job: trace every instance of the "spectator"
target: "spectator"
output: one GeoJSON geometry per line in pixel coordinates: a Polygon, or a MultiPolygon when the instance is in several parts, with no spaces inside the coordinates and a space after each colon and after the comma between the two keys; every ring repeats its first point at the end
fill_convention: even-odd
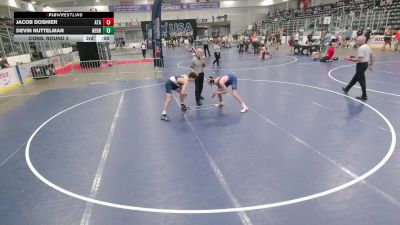
{"type": "Polygon", "coordinates": [[[294,34],[294,44],[297,45],[298,45],[299,39],[299,32],[296,31],[294,34]]]}
{"type": "Polygon", "coordinates": [[[395,38],[394,49],[391,51],[397,51],[400,44],[400,28],[399,28],[396,33],[395,38]]]}
{"type": "Polygon", "coordinates": [[[330,31],[325,31],[322,39],[321,40],[321,44],[323,45],[327,45],[332,42],[332,35],[328,32],[330,31]]]}
{"type": "Polygon", "coordinates": [[[362,35],[363,35],[364,31],[363,33],[364,29],[362,26],[357,32],[357,37],[358,37],[362,35]]]}
{"type": "Polygon", "coordinates": [[[217,63],[217,67],[219,67],[220,52],[221,50],[219,43],[215,43],[217,44],[214,44],[214,52],[215,60],[213,62],[213,67],[215,63],[217,63]]]}
{"type": "Polygon", "coordinates": [[[345,35],[343,45],[344,48],[350,48],[350,41],[352,37],[353,32],[351,28],[349,29],[347,25],[345,28],[345,35]]]}
{"type": "Polygon", "coordinates": [[[1,69],[3,69],[11,67],[7,60],[7,59],[4,55],[0,61],[0,65],[1,69]]]}
{"type": "Polygon", "coordinates": [[[388,26],[385,31],[384,36],[384,44],[382,49],[385,50],[386,45],[389,45],[389,48],[391,48],[392,37],[393,31],[391,26],[388,26]]]}
{"type": "Polygon", "coordinates": [[[367,44],[369,40],[372,32],[370,28],[368,27],[366,31],[365,32],[364,36],[366,37],[366,42],[367,44]]]}
{"type": "Polygon", "coordinates": [[[146,51],[147,47],[145,42],[143,41],[141,45],[141,47],[143,58],[146,58],[146,51]]]}
{"type": "Polygon", "coordinates": [[[281,44],[281,34],[279,30],[278,33],[277,31],[275,35],[276,43],[276,49],[278,49],[280,44],[281,44]]]}
{"type": "Polygon", "coordinates": [[[203,46],[205,57],[207,57],[207,52],[210,58],[211,54],[210,56],[209,45],[209,37],[207,36],[206,35],[203,39],[203,46]]]}
{"type": "Polygon", "coordinates": [[[241,37],[240,35],[239,42],[239,46],[238,44],[239,52],[239,53],[243,53],[244,47],[244,41],[245,43],[244,39],[245,39],[243,35],[241,37]]]}
{"type": "Polygon", "coordinates": [[[312,30],[307,36],[307,44],[311,45],[313,41],[313,37],[314,33],[312,30]]]}

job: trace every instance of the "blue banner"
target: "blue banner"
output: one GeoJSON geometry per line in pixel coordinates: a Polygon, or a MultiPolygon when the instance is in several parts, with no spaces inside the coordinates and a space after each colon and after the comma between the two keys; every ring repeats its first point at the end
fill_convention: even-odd
{"type": "Polygon", "coordinates": [[[109,11],[112,12],[143,12],[150,11],[152,5],[110,5],[109,7],[109,11]]]}
{"type": "Polygon", "coordinates": [[[198,2],[196,3],[183,3],[182,5],[183,9],[187,9],[191,10],[196,9],[202,9],[219,8],[220,6],[220,2],[198,2]]]}
{"type": "MultiPolygon", "coordinates": [[[[197,23],[195,19],[189,19],[185,20],[165,20],[161,21],[161,38],[165,38],[163,39],[169,40],[174,37],[178,38],[182,36],[187,37],[191,36],[196,37],[197,35],[197,23]]],[[[141,21],[141,26],[143,34],[143,36],[149,40],[151,40],[152,34],[147,31],[151,30],[150,21],[141,21]]]]}
{"type": "MultiPolygon", "coordinates": [[[[220,7],[220,3],[221,2],[218,1],[214,2],[208,2],[186,3],[162,3],[161,7],[163,11],[170,11],[189,10],[198,10],[203,9],[218,8],[220,7]]],[[[137,5],[110,5],[109,7],[109,11],[112,12],[146,12],[151,10],[153,5],[149,4],[139,4],[137,5]]]]}
{"type": "Polygon", "coordinates": [[[162,43],[161,40],[161,0],[155,0],[153,5],[152,12],[151,28],[152,32],[152,41],[153,51],[154,65],[159,67],[163,67],[162,43]]]}

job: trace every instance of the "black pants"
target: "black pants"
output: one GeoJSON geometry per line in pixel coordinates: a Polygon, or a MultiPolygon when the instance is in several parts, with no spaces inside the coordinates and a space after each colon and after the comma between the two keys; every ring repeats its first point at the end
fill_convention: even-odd
{"type": "Polygon", "coordinates": [[[320,62],[327,62],[328,58],[328,56],[327,56],[320,58],[320,62]]]}
{"type": "Polygon", "coordinates": [[[142,49],[142,52],[143,58],[146,58],[146,50],[142,49]]]}
{"type": "Polygon", "coordinates": [[[244,44],[239,44],[239,53],[243,53],[244,44]]]}
{"type": "Polygon", "coordinates": [[[367,70],[368,66],[368,62],[364,62],[360,63],[357,63],[356,68],[356,73],[353,77],[349,84],[346,86],[345,90],[348,91],[352,88],[355,83],[357,82],[360,84],[362,92],[362,97],[367,97],[366,90],[366,86],[365,71],[367,70]]]}
{"type": "Polygon", "coordinates": [[[208,51],[208,55],[211,56],[208,46],[208,44],[205,44],[203,45],[205,57],[207,57],[207,53],[208,51]]]}
{"type": "Polygon", "coordinates": [[[370,38],[370,36],[366,36],[366,40],[365,43],[367,44],[370,38]]]}
{"type": "Polygon", "coordinates": [[[213,67],[216,62],[218,67],[219,65],[220,53],[214,52],[215,60],[213,62],[213,67]]]}
{"type": "Polygon", "coordinates": [[[200,103],[200,98],[203,88],[204,78],[204,74],[203,72],[198,74],[198,78],[195,81],[195,93],[196,103],[200,103]]]}

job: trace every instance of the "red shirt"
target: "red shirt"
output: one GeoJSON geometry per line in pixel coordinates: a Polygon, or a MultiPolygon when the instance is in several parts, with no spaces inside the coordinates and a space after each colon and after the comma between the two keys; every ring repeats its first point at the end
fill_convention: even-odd
{"type": "Polygon", "coordinates": [[[400,29],[399,29],[396,34],[395,39],[396,37],[396,40],[400,41],[400,29]]]}
{"type": "Polygon", "coordinates": [[[328,50],[328,60],[331,60],[333,58],[334,54],[335,51],[333,47],[330,47],[328,50]]]}

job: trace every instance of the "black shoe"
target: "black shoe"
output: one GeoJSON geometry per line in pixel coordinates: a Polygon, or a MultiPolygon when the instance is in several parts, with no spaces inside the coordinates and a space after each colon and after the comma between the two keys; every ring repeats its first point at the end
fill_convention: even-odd
{"type": "Polygon", "coordinates": [[[185,112],[186,110],[187,112],[188,107],[185,106],[187,105],[181,104],[181,111],[185,112]]]}
{"type": "Polygon", "coordinates": [[[341,87],[341,88],[345,95],[349,94],[348,93],[348,91],[346,91],[345,87],[341,87]]]}
{"type": "Polygon", "coordinates": [[[164,114],[161,116],[161,120],[168,121],[171,119],[165,114],[164,114]]]}
{"type": "Polygon", "coordinates": [[[364,101],[368,99],[366,96],[359,96],[355,97],[356,99],[364,101]]]}
{"type": "Polygon", "coordinates": [[[203,104],[201,102],[197,102],[196,104],[197,106],[201,106],[203,104]]]}
{"type": "Polygon", "coordinates": [[[204,100],[204,97],[202,96],[200,96],[200,100],[204,100]]]}

